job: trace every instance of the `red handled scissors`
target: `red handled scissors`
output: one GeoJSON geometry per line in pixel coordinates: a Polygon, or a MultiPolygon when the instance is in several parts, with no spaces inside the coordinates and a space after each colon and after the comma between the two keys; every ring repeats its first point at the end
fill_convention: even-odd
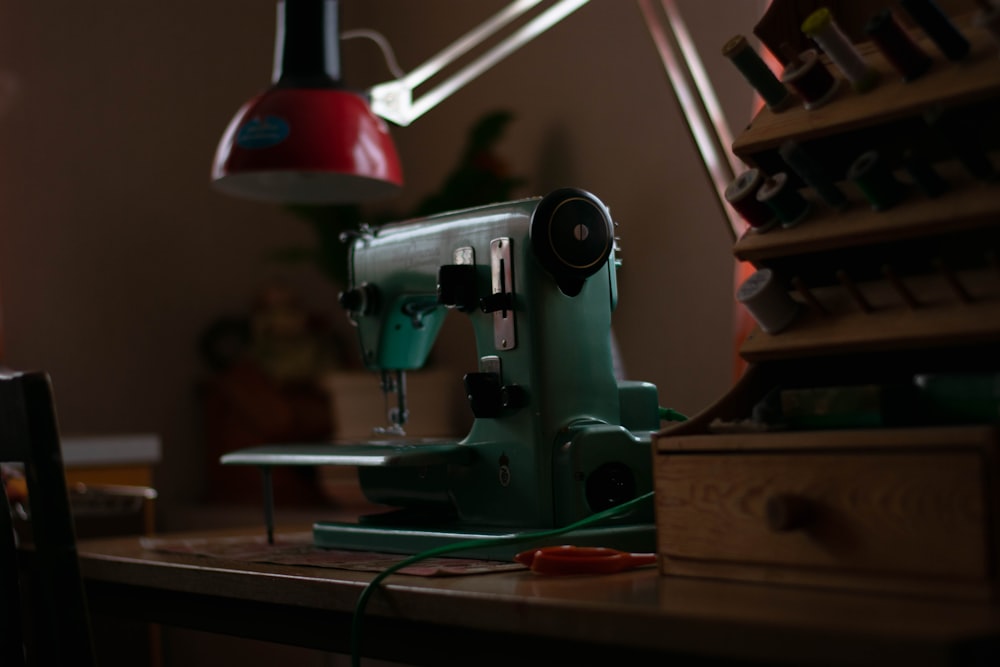
{"type": "Polygon", "coordinates": [[[617,572],[657,562],[657,555],[653,553],[631,553],[611,548],[567,545],[559,546],[549,546],[523,551],[514,556],[514,560],[529,567],[531,571],[542,574],[605,574],[617,572]]]}

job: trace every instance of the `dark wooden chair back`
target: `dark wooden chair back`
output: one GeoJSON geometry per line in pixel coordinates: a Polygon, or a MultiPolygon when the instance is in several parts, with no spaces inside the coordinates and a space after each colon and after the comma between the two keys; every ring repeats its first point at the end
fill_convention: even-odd
{"type": "Polygon", "coordinates": [[[51,383],[47,374],[38,372],[17,373],[0,369],[0,462],[22,465],[27,491],[28,538],[18,536],[6,487],[0,490],[0,643],[0,665],[55,665],[92,666],[95,662],[88,609],[79,568],[74,524],[71,512],[51,383]]]}

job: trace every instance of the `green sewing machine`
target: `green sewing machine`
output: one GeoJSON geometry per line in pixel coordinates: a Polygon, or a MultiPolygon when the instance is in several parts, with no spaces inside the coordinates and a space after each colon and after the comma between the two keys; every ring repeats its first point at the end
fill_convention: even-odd
{"type": "MultiPolygon", "coordinates": [[[[266,472],[274,465],[357,465],[360,485],[368,500],[398,509],[363,517],[357,523],[321,522],[314,524],[314,542],[323,547],[411,553],[454,541],[563,527],[652,491],[651,434],[660,427],[657,388],[649,383],[616,379],[612,354],[611,315],[617,303],[615,225],[606,206],[590,192],[566,187],[542,197],[480,207],[360,230],[349,237],[350,285],[339,298],[358,333],[364,365],[382,375],[382,389],[392,395],[390,421],[370,442],[267,446],[233,452],[221,457],[224,464],[258,465],[266,472]],[[450,308],[462,312],[471,320],[478,356],[463,379],[474,421],[468,434],[459,441],[406,439],[406,371],[423,368],[450,308]]],[[[653,503],[647,503],[550,542],[600,545],[632,550],[655,551],[653,503]]],[[[506,558],[525,546],[520,545],[460,554],[506,558]]]]}

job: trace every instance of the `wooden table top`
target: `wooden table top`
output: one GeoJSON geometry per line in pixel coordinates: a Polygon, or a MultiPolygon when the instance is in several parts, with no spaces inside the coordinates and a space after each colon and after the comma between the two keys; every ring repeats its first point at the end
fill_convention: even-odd
{"type": "MultiPolygon", "coordinates": [[[[498,664],[517,656],[520,664],[552,664],[544,655],[551,648],[589,664],[601,654],[638,661],[674,655],[775,664],[930,665],[959,664],[972,655],[1000,656],[1000,609],[987,603],[880,597],[857,593],[661,576],[654,565],[620,574],[546,576],[520,571],[451,577],[389,576],[370,600],[364,616],[364,653],[387,659],[443,664],[442,651],[460,663],[487,641],[496,660],[479,664],[498,664]]],[[[81,565],[94,613],[122,614],[165,623],[346,653],[355,602],[374,574],[324,568],[246,563],[223,559],[145,550],[136,537],[80,541],[81,565]]],[[[200,532],[185,536],[208,537],[254,532],[246,530],[200,532]]]]}

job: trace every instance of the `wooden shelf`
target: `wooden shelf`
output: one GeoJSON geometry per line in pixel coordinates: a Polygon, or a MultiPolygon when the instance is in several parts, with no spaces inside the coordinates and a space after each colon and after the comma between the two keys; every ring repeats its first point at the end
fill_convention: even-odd
{"type": "MultiPolygon", "coordinates": [[[[950,161],[936,168],[951,189],[932,200],[914,191],[897,206],[881,212],[875,212],[852,183],[843,185],[850,199],[850,206],[845,211],[835,211],[805,192],[813,206],[811,215],[797,226],[790,228],[776,228],[764,233],[749,230],[735,244],[733,251],[737,258],[759,267],[776,258],[816,253],[985,228],[997,226],[1000,206],[1000,182],[987,182],[974,179],[957,162],[950,161]]],[[[1000,165],[1000,151],[990,156],[1000,165]]]]}
{"type": "Polygon", "coordinates": [[[920,307],[912,308],[901,302],[886,283],[874,283],[861,286],[868,298],[878,306],[871,312],[861,311],[846,294],[820,293],[819,297],[831,312],[819,313],[803,304],[803,313],[789,329],[773,335],[755,328],[740,348],[741,357],[752,362],[880,350],[936,348],[952,345],[971,345],[1000,339],[1000,294],[1000,276],[993,276],[994,296],[977,302],[965,303],[936,291],[934,297],[929,296],[930,290],[920,291],[924,302],[920,307]]]}
{"type": "MultiPolygon", "coordinates": [[[[948,153],[927,151],[949,189],[934,199],[921,194],[900,170],[893,170],[906,191],[903,201],[885,210],[875,211],[857,186],[842,176],[837,182],[850,204],[838,211],[823,203],[809,187],[800,191],[813,204],[809,216],[795,227],[746,232],[732,248],[737,259],[774,271],[802,307],[803,314],[787,329],[771,336],[757,328],[739,349],[742,356],[752,362],[905,347],[960,345],[1000,339],[1000,178],[988,181],[976,177],[948,153]],[[845,275],[872,305],[866,307],[841,284],[845,275]]],[[[777,149],[787,139],[793,139],[820,159],[832,174],[846,174],[846,165],[863,152],[874,149],[884,152],[890,165],[897,165],[902,151],[918,142],[926,152],[926,127],[921,114],[938,104],[956,110],[981,133],[989,156],[1000,169],[1000,59],[995,42],[983,30],[971,28],[971,16],[956,21],[972,44],[969,56],[961,62],[947,61],[927,38],[917,33],[917,41],[935,61],[930,72],[906,84],[872,44],[859,45],[869,63],[881,73],[880,83],[865,95],[843,86],[837,99],[815,110],[798,107],[775,113],[765,107],[733,145],[734,154],[769,173],[788,170],[777,149]]]]}
{"type": "MultiPolygon", "coordinates": [[[[858,45],[866,60],[881,75],[878,85],[868,93],[858,94],[845,83],[836,98],[818,109],[806,110],[800,105],[776,113],[765,107],[733,143],[731,151],[749,165],[759,167],[769,174],[783,169],[783,163],[776,152],[782,142],[791,137],[803,143],[829,138],[855,147],[855,156],[865,149],[862,142],[867,138],[885,142],[895,136],[907,140],[912,138],[914,128],[920,125],[922,112],[938,104],[955,107],[994,101],[1000,93],[1000,64],[996,44],[985,31],[971,27],[971,16],[955,20],[970,41],[970,54],[961,62],[947,61],[929,40],[918,32],[913,32],[916,42],[934,59],[932,69],[913,82],[904,82],[883,55],[870,44],[858,45]]],[[[836,68],[831,66],[831,73],[837,73],[836,68]]]]}

